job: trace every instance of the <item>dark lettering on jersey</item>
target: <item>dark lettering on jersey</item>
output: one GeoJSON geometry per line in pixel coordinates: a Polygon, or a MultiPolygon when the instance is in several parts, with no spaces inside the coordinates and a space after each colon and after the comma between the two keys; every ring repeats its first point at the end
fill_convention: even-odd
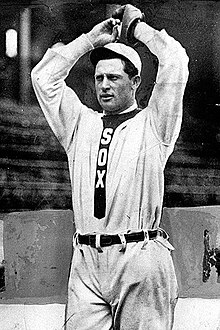
{"type": "Polygon", "coordinates": [[[96,176],[95,183],[95,191],[94,212],[94,216],[100,219],[104,217],[105,216],[106,200],[106,180],[107,164],[108,158],[109,146],[111,142],[114,130],[112,129],[114,128],[104,128],[101,136],[99,150],[97,160],[96,176]]]}

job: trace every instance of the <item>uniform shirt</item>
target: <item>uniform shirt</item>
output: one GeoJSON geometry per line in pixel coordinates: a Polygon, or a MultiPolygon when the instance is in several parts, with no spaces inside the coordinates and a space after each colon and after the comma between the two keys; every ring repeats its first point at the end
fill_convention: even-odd
{"type": "Polygon", "coordinates": [[[148,106],[143,110],[121,122],[114,130],[108,149],[105,183],[105,212],[103,217],[97,216],[94,209],[95,205],[95,182],[97,185],[97,163],[104,126],[103,121],[103,115],[84,105],[73,90],[66,85],[65,80],[73,66],[81,56],[93,48],[86,35],[82,35],[67,45],[47,51],[43,58],[32,71],[32,80],[34,89],[40,105],[48,122],[67,154],[71,181],[74,218],[77,231],[83,234],[96,232],[101,233],[115,233],[133,231],[158,227],[160,222],[164,189],[164,170],[166,162],[172,151],[180,130],[182,115],[182,103],[184,91],[188,75],[188,58],[185,51],[180,44],[167,34],[165,30],[156,31],[144,23],[138,23],[136,30],[136,37],[148,47],[152,53],[158,57],[159,65],[155,85],[148,106]]]}

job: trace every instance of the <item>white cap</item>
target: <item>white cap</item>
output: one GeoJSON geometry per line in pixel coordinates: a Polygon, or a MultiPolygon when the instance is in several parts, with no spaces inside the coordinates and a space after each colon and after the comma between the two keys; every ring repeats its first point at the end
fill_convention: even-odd
{"type": "Polygon", "coordinates": [[[116,58],[117,57],[122,58],[126,58],[137,68],[138,72],[139,76],[140,75],[142,66],[142,63],[139,54],[133,48],[122,43],[109,43],[105,45],[106,46],[96,48],[92,51],[90,55],[90,59],[93,65],[97,64],[99,60],[111,58],[113,58],[113,56],[111,55],[117,54],[116,58]]]}

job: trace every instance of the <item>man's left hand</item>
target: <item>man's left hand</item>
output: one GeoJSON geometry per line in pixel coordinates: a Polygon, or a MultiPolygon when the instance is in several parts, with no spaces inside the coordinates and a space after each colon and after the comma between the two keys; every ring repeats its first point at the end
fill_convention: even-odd
{"type": "Polygon", "coordinates": [[[118,19],[122,22],[121,33],[119,42],[127,42],[134,45],[137,41],[134,36],[134,30],[138,22],[143,21],[144,19],[144,14],[137,8],[132,5],[128,4],[118,8],[112,15],[113,18],[118,19]]]}

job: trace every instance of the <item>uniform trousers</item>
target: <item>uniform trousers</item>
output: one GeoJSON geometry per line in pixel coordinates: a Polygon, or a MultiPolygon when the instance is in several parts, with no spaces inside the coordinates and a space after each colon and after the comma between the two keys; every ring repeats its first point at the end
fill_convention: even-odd
{"type": "Polygon", "coordinates": [[[107,247],[103,247],[101,252],[95,248],[85,245],[77,245],[74,251],[69,280],[68,295],[68,300],[66,312],[66,330],[165,330],[172,329],[174,317],[174,310],[178,296],[178,287],[171,252],[169,248],[169,242],[161,237],[158,239],[150,240],[146,242],[127,243],[126,247],[123,251],[120,245],[112,245],[107,247]]]}

